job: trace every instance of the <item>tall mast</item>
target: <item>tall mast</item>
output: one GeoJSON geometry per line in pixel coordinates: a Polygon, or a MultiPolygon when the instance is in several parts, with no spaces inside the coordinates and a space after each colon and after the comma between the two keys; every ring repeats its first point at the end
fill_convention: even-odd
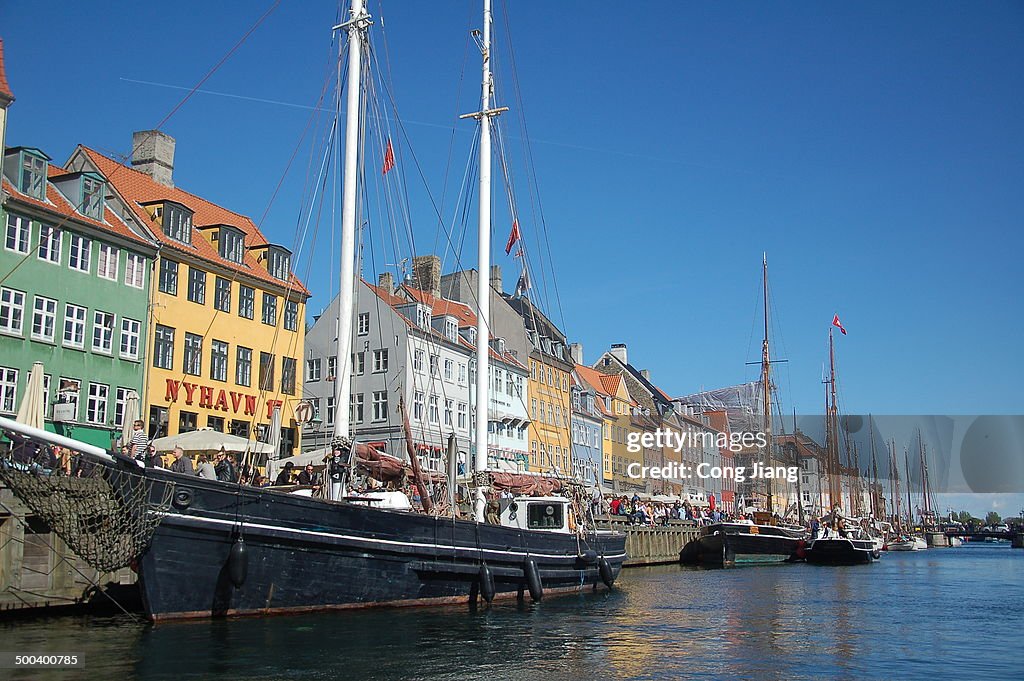
{"type": "Polygon", "coordinates": [[[880,511],[879,494],[877,493],[878,487],[878,474],[876,453],[873,435],[873,418],[869,413],[869,429],[871,462],[872,472],[871,487],[869,496],[871,504],[870,510],[871,514],[874,519],[884,519],[884,509],[880,511]]]}
{"type": "Polygon", "coordinates": [[[363,0],[352,0],[348,21],[335,27],[335,31],[346,27],[349,35],[348,44],[349,52],[346,88],[346,117],[343,177],[341,250],[337,351],[334,437],[350,437],[350,413],[352,333],[355,260],[355,237],[359,150],[362,45],[370,17],[365,13],[363,0]]]}
{"type": "MultiPolygon", "coordinates": [[[[763,292],[764,314],[764,331],[762,353],[762,377],[761,375],[764,421],[764,430],[767,441],[766,451],[767,457],[766,466],[772,466],[772,439],[771,406],[770,359],[769,334],[768,280],[768,273],[766,252],[763,256],[763,292]]],[[[772,478],[766,478],[767,508],[768,513],[773,513],[773,489],[772,478]]]]}
{"type": "Polygon", "coordinates": [[[908,530],[913,528],[913,516],[912,493],[912,488],[910,475],[909,458],[909,453],[905,448],[905,464],[907,488],[907,508],[908,530]]]}
{"type": "Polygon", "coordinates": [[[898,469],[898,463],[896,457],[896,451],[895,438],[889,443],[890,463],[890,469],[892,481],[891,486],[891,495],[893,500],[894,524],[897,528],[902,529],[901,509],[902,505],[901,501],[902,493],[900,487],[900,483],[898,469]]]}
{"type": "Polygon", "coordinates": [[[922,477],[922,524],[924,524],[924,515],[930,517],[933,513],[928,475],[925,447],[923,443],[923,435],[919,429],[919,447],[922,477]]]}
{"type": "Polygon", "coordinates": [[[841,467],[839,462],[838,423],[838,415],[836,394],[835,375],[834,344],[832,328],[830,326],[829,333],[830,373],[829,384],[830,397],[829,412],[829,437],[831,444],[829,481],[830,501],[832,509],[842,505],[841,467]]]}

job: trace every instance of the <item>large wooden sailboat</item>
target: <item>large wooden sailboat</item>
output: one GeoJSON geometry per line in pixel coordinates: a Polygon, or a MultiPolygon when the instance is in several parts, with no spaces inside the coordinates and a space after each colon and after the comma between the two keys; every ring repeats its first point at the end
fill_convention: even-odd
{"type": "MultiPolygon", "coordinates": [[[[712,566],[726,566],[788,562],[800,558],[807,536],[801,527],[783,526],[774,512],[772,478],[766,478],[766,511],[754,514],[756,518],[742,522],[729,522],[715,523],[702,528],[699,537],[685,546],[680,555],[682,563],[712,566]]],[[[763,420],[762,425],[767,442],[764,450],[765,466],[772,466],[772,407],[771,358],[769,332],[768,269],[766,255],[763,260],[764,333],[762,346],[761,387],[763,420]]]]}
{"type": "MultiPolygon", "coordinates": [[[[145,611],[152,620],[278,613],[388,605],[459,603],[506,596],[539,600],[544,593],[612,586],[626,557],[624,534],[589,528],[571,500],[563,496],[519,497],[506,505],[499,517],[483,522],[487,488],[488,369],[488,278],[479,277],[475,461],[476,515],[474,519],[371,507],[365,500],[322,499],[236,483],[184,476],[0,417],[0,429],[15,442],[14,452],[53,446],[72,448],[97,465],[95,483],[86,486],[91,499],[12,460],[0,462],[6,480],[44,509],[70,545],[108,569],[131,563],[137,569],[145,611]]],[[[347,64],[341,269],[338,357],[348,358],[351,350],[356,221],[360,157],[361,73],[370,19],[362,0],[352,0],[347,21],[334,28],[347,33],[348,59],[339,51],[339,65],[347,64]]],[[[484,0],[482,43],[484,80],[480,111],[472,116],[480,122],[480,271],[489,272],[490,202],[490,119],[498,112],[491,104],[490,42],[491,24],[490,0],[484,0]]],[[[349,459],[379,460],[379,454],[366,445],[352,442],[347,408],[338,409],[333,447],[349,459]]],[[[349,371],[342,369],[336,382],[336,404],[349,405],[349,371]]]]}

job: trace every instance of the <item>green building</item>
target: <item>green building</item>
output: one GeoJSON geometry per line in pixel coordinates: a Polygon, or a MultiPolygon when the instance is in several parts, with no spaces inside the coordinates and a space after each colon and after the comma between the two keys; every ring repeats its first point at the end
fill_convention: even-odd
{"type": "Polygon", "coordinates": [[[5,148],[7,108],[13,100],[6,85],[0,57],[0,147],[3,151],[2,192],[0,196],[0,226],[3,230],[3,242],[0,246],[0,414],[9,416],[17,412],[33,362],[43,362],[45,376],[47,429],[109,449],[121,430],[126,399],[132,391],[143,396],[150,287],[157,248],[149,235],[139,233],[106,205],[107,179],[94,172],[76,172],[56,166],[40,149],[25,147],[5,148]]]}

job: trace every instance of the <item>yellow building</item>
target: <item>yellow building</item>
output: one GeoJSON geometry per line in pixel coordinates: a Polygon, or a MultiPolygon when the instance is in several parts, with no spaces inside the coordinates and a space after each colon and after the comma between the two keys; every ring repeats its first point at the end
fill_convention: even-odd
{"type": "Polygon", "coordinates": [[[530,371],[527,390],[530,408],[531,423],[529,429],[529,471],[550,472],[556,469],[564,475],[572,471],[570,420],[571,416],[570,394],[571,368],[563,362],[539,352],[531,352],[529,363],[530,371]]]}
{"type": "Polygon", "coordinates": [[[276,407],[280,407],[281,455],[288,456],[299,451],[300,430],[293,414],[301,396],[307,290],[291,272],[291,253],[286,248],[268,243],[252,220],[172,186],[174,140],[158,132],[135,133],[133,166],[129,168],[86,147],[79,147],[69,163],[77,169],[94,169],[108,179],[121,215],[138,222],[153,235],[160,249],[151,280],[144,404],[141,418],[148,419],[151,438],[203,428],[271,441],[268,430],[276,407]]]}

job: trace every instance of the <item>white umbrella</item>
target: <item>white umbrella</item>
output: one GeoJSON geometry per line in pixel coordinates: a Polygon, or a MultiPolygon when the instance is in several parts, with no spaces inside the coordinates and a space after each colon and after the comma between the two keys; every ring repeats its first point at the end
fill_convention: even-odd
{"type": "Polygon", "coordinates": [[[125,400],[123,415],[122,434],[122,445],[126,445],[130,444],[134,430],[134,421],[139,418],[139,397],[138,393],[132,390],[127,393],[125,400]]]}
{"type": "Polygon", "coordinates": [[[39,362],[34,362],[27,378],[26,390],[16,416],[17,421],[29,426],[39,429],[43,429],[45,416],[43,363],[39,362]]]}
{"type": "Polygon", "coordinates": [[[222,447],[229,452],[241,452],[248,451],[266,453],[273,451],[272,445],[228,434],[209,428],[204,428],[154,440],[152,444],[158,452],[172,451],[175,447],[180,447],[187,452],[212,452],[217,451],[222,447]]]}

